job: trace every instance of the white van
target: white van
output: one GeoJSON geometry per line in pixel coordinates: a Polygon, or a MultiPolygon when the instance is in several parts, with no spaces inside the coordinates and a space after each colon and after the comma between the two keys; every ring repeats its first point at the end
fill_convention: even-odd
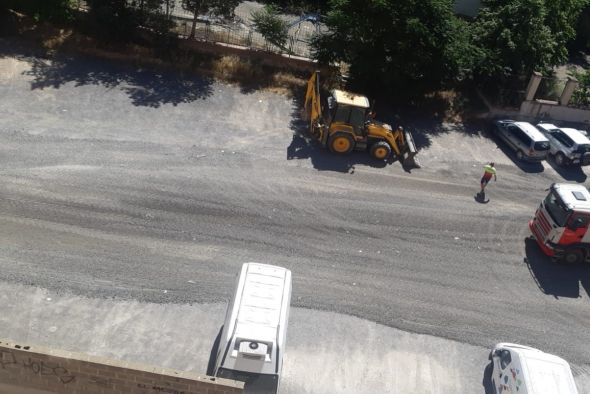
{"type": "Polygon", "coordinates": [[[243,381],[257,388],[256,392],[277,392],[285,347],[291,295],[291,270],[276,266],[254,263],[244,263],[237,279],[237,285],[233,296],[229,303],[215,362],[215,376],[243,381]]]}
{"type": "Polygon", "coordinates": [[[496,393],[503,394],[511,393],[526,394],[578,394],[574,379],[568,362],[557,356],[549,354],[533,348],[521,345],[508,343],[498,343],[491,352],[492,366],[492,382],[496,393]]]}

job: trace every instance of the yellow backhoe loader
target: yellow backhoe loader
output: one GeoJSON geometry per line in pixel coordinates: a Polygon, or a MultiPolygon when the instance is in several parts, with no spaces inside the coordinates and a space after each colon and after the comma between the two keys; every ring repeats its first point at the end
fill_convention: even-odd
{"type": "Polygon", "coordinates": [[[411,134],[399,127],[394,130],[390,125],[374,120],[367,97],[335,89],[331,91],[325,102],[321,101],[320,92],[319,71],[315,71],[308,82],[305,103],[305,113],[308,118],[311,135],[320,142],[321,146],[328,147],[333,153],[344,154],[349,153],[353,150],[368,150],[375,159],[386,160],[393,154],[407,167],[421,167],[416,159],[417,150],[411,134]]]}

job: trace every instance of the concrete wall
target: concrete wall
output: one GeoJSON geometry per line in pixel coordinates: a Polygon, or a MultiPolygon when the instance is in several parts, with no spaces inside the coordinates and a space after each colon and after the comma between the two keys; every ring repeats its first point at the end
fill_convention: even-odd
{"type": "Polygon", "coordinates": [[[529,101],[523,101],[520,108],[520,114],[525,117],[530,118],[534,118],[540,120],[556,120],[580,123],[590,123],[590,111],[582,109],[559,105],[557,102],[552,102],[540,100],[531,100],[529,101]]]}
{"type": "Polygon", "coordinates": [[[229,380],[202,376],[192,373],[135,364],[34,346],[23,346],[0,340],[0,393],[10,394],[19,393],[28,394],[38,393],[91,394],[211,394],[237,394],[243,392],[243,383],[229,380]]]}

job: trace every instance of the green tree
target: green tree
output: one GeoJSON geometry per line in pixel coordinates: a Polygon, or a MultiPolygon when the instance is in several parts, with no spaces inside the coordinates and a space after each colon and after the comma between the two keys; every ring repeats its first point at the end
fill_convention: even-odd
{"type": "Polygon", "coordinates": [[[586,107],[586,108],[590,106],[590,69],[585,69],[581,71],[574,71],[573,76],[579,81],[579,85],[572,95],[571,104],[581,107],[586,107]]]}
{"type": "Polygon", "coordinates": [[[229,17],[233,16],[234,11],[241,1],[239,0],[182,0],[182,8],[193,14],[193,19],[189,38],[194,38],[195,36],[196,26],[199,15],[206,13],[229,17]]]}
{"type": "Polygon", "coordinates": [[[278,8],[273,5],[267,5],[261,10],[252,12],[252,18],[255,29],[258,32],[270,43],[284,50],[288,37],[288,28],[287,24],[280,16],[278,8]]]}
{"type": "Polygon", "coordinates": [[[586,7],[590,4],[590,0],[545,0],[547,11],[547,16],[546,23],[553,35],[557,46],[552,61],[555,64],[563,63],[568,57],[567,45],[576,38],[576,27],[582,13],[586,7]]]}
{"type": "Polygon", "coordinates": [[[49,20],[55,22],[65,22],[70,21],[74,18],[73,11],[73,0],[5,0],[0,2],[1,6],[14,9],[30,15],[39,20],[49,20]]]}
{"type": "Polygon", "coordinates": [[[446,81],[451,80],[461,74],[460,68],[470,68],[472,63],[469,39],[470,35],[463,30],[469,26],[457,18],[452,11],[453,0],[331,0],[331,10],[327,15],[326,22],[329,32],[314,39],[315,56],[321,63],[334,62],[344,62],[350,65],[350,74],[353,84],[360,88],[380,91],[399,96],[408,94],[415,95],[438,88],[446,81]]]}
{"type": "Polygon", "coordinates": [[[567,60],[567,43],[575,37],[575,24],[583,8],[589,0],[485,0],[473,27],[474,42],[481,50],[482,55],[478,60],[477,69],[480,75],[493,78],[504,77],[512,78],[530,74],[533,70],[545,71],[567,60]]]}
{"type": "Polygon", "coordinates": [[[138,27],[144,27],[162,35],[168,34],[173,24],[166,12],[165,0],[86,0],[90,10],[89,13],[92,33],[97,34],[106,39],[120,41],[125,41],[133,39],[138,27]]]}

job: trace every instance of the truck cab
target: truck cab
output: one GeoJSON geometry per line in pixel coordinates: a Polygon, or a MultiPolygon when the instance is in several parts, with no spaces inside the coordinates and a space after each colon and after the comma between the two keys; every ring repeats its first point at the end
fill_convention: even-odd
{"type": "Polygon", "coordinates": [[[529,223],[529,229],[543,252],[557,261],[569,263],[578,263],[586,261],[590,255],[590,233],[588,229],[590,222],[590,193],[584,185],[555,183],[551,185],[546,196],[537,209],[534,217],[529,223]]]}

